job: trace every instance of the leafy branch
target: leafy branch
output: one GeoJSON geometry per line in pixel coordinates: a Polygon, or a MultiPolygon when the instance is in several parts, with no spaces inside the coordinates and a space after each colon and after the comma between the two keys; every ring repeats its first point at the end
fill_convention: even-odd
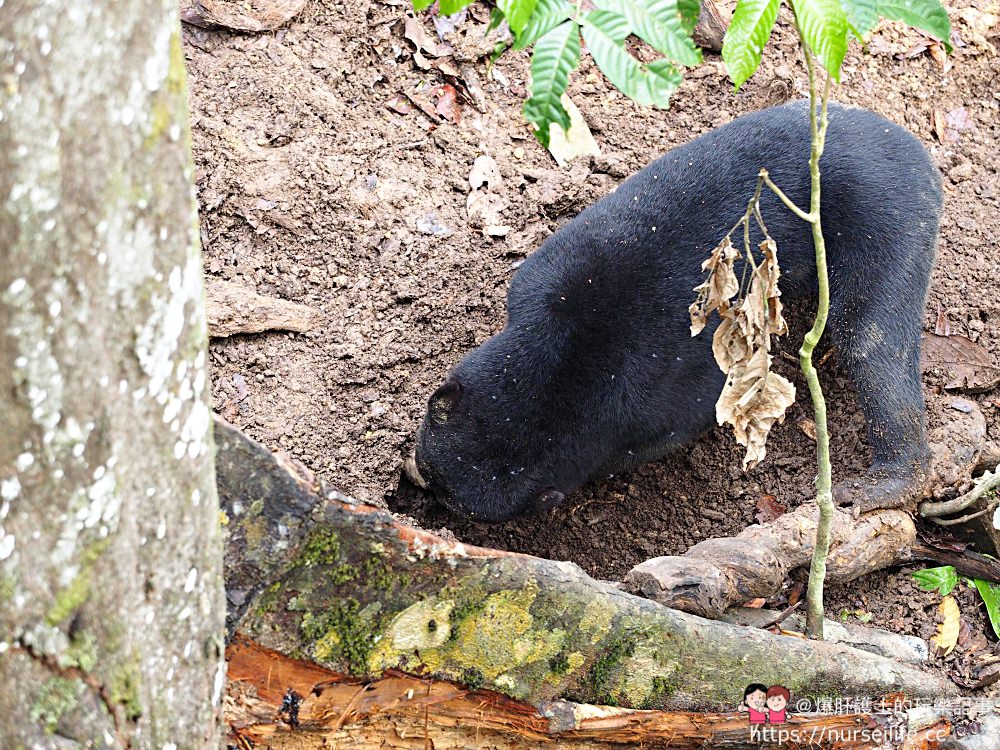
{"type": "MultiPolygon", "coordinates": [[[[551,124],[555,123],[566,130],[570,127],[570,117],[560,100],[568,85],[570,73],[580,64],[581,35],[594,61],[611,83],[637,103],[662,108],[668,108],[670,98],[682,81],[681,68],[699,65],[702,54],[691,37],[700,9],[699,0],[594,0],[595,10],[585,11],[565,0],[499,0],[492,12],[491,28],[506,20],[514,39],[513,48],[519,50],[534,45],[531,60],[531,81],[528,98],[523,107],[524,117],[535,126],[536,138],[548,147],[551,124]],[[642,62],[629,51],[629,37],[637,37],[662,56],[647,63],[642,62]]],[[[439,0],[439,13],[450,16],[468,5],[474,0],[439,0]]],[[[414,9],[419,11],[430,6],[434,0],[413,0],[414,9]]]]}

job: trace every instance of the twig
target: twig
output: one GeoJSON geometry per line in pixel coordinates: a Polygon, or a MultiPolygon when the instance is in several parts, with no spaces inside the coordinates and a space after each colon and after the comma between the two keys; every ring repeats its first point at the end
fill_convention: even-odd
{"type": "Polygon", "coordinates": [[[813,223],[813,219],[812,215],[801,210],[770,178],[765,169],[764,174],[764,182],[769,189],[797,216],[805,222],[813,223]]]}
{"type": "Polygon", "coordinates": [[[956,518],[952,519],[931,518],[930,520],[936,524],[942,526],[948,526],[959,525],[992,512],[996,509],[996,504],[991,504],[980,511],[956,518]]]}
{"type": "Polygon", "coordinates": [[[936,502],[927,501],[920,505],[919,512],[922,517],[929,518],[935,518],[956,513],[966,509],[986,494],[1000,486],[1000,464],[992,472],[987,471],[977,480],[972,490],[961,496],[952,500],[936,502]]]}
{"type": "Polygon", "coordinates": [[[783,622],[796,610],[801,606],[803,600],[799,600],[782,611],[772,618],[760,624],[759,627],[763,629],[767,629],[779,625],[783,622]]]}

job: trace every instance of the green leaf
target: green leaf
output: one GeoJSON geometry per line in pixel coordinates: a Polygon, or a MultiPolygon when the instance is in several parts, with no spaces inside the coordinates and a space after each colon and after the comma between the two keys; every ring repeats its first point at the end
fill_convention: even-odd
{"type": "Polygon", "coordinates": [[[503,22],[505,18],[503,11],[498,7],[494,6],[490,12],[489,23],[484,36],[486,36],[503,22]]]}
{"type": "Polygon", "coordinates": [[[679,16],[676,0],[595,0],[595,4],[598,8],[615,13],[626,19],[632,32],[645,41],[656,50],[680,65],[695,66],[701,62],[701,54],[683,25],[679,16]]]}
{"type": "Polygon", "coordinates": [[[533,50],[531,62],[531,84],[529,88],[529,97],[523,107],[524,117],[537,126],[536,136],[543,145],[549,146],[549,126],[553,121],[567,131],[570,125],[570,118],[560,100],[568,84],[569,73],[578,66],[580,57],[580,45],[579,28],[576,22],[568,20],[551,29],[538,40],[533,50]]]}
{"type": "Polygon", "coordinates": [[[992,629],[997,636],[1000,637],[1000,584],[995,584],[979,579],[974,579],[974,583],[986,607],[992,629]]]}
{"type": "Polygon", "coordinates": [[[574,6],[564,0],[538,0],[534,10],[523,29],[515,34],[516,40],[513,46],[515,50],[521,50],[532,44],[561,23],[571,17],[574,11],[574,6]]]}
{"type": "Polygon", "coordinates": [[[474,0],[440,0],[439,5],[439,15],[445,16],[449,16],[459,12],[464,8],[471,4],[474,0]]]}
{"type": "Polygon", "coordinates": [[[669,99],[682,82],[682,74],[668,59],[653,60],[644,67],[648,71],[647,82],[651,99],[655,106],[666,108],[669,104],[669,99]]]}
{"type": "Polygon", "coordinates": [[[696,26],[700,14],[701,6],[700,0],[677,0],[677,5],[682,24],[686,32],[690,34],[696,26]]]}
{"type": "Polygon", "coordinates": [[[950,40],[951,25],[946,11],[938,0],[878,0],[878,15],[889,19],[901,21],[911,26],[921,29],[943,42],[948,52],[952,51],[950,40]]]}
{"type": "Polygon", "coordinates": [[[826,70],[834,80],[839,81],[841,67],[847,48],[847,18],[839,0],[792,0],[792,4],[804,40],[826,70]]]}
{"type": "Polygon", "coordinates": [[[536,6],[538,0],[497,0],[497,7],[504,13],[511,31],[516,35],[520,33],[525,27],[536,6]]]}
{"type": "Polygon", "coordinates": [[[763,49],[771,34],[778,12],[780,0],[739,0],[723,42],[722,56],[729,74],[737,89],[753,75],[760,63],[763,49]]]}
{"type": "Polygon", "coordinates": [[[937,590],[941,595],[947,595],[954,589],[958,582],[958,576],[953,566],[944,566],[916,571],[911,574],[920,589],[927,591],[937,590]]]}
{"type": "Polygon", "coordinates": [[[852,31],[859,39],[863,39],[874,27],[878,19],[877,0],[839,0],[847,16],[852,31]]]}
{"type": "Polygon", "coordinates": [[[423,10],[433,4],[434,0],[413,0],[413,6],[414,10],[418,12],[423,10]]]}
{"type": "Polygon", "coordinates": [[[631,31],[628,21],[624,17],[606,10],[595,10],[583,15],[582,33],[588,48],[599,68],[616,87],[637,103],[665,108],[669,105],[670,96],[680,83],[680,75],[668,60],[658,60],[646,66],[642,65],[626,51],[625,42],[631,31]]]}

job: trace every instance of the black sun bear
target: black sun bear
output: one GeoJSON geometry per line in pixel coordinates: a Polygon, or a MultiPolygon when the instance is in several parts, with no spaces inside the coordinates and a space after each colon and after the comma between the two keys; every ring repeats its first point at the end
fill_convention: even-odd
{"type": "MultiPolygon", "coordinates": [[[[704,275],[700,264],[744,212],[762,166],[798,206],[809,206],[809,104],[800,101],[743,116],[660,157],[549,237],[520,267],[509,286],[506,327],[462,359],[432,396],[415,442],[417,472],[441,502],[454,511],[490,522],[550,508],[589,479],[634,468],[686,444],[715,424],[715,403],[726,379],[713,359],[711,346],[716,317],[702,335],[690,337],[688,308],[704,275]]],[[[836,500],[866,509],[911,504],[925,488],[928,457],[919,364],[923,308],[935,252],[942,198],[938,172],[920,143],[904,129],[868,111],[831,105],[828,136],[822,161],[822,212],[830,275],[831,307],[828,332],[860,398],[873,451],[873,465],[864,477],[834,489],[836,500]]],[[[811,229],[765,189],[760,207],[779,251],[783,300],[815,296],[817,285],[811,229]]]]}

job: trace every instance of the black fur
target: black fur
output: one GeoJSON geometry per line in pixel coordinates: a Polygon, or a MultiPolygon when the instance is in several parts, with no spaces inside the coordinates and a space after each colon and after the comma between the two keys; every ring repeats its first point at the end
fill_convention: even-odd
{"type": "MultiPolygon", "coordinates": [[[[525,261],[510,284],[506,327],[461,361],[431,400],[415,446],[417,467],[439,499],[455,511],[493,521],[548,507],[593,477],[628,470],[687,443],[714,424],[714,404],[725,380],[710,351],[716,316],[701,335],[690,337],[688,309],[704,276],[700,264],[744,212],[762,166],[799,207],[809,206],[809,105],[798,102],[744,116],[664,155],[568,223],[525,261]]],[[[826,149],[822,161],[822,212],[830,270],[831,312],[828,331],[858,391],[875,456],[869,483],[840,490],[840,497],[868,507],[902,505],[920,491],[927,454],[918,360],[923,308],[934,255],[942,200],[938,172],[917,140],[900,127],[870,112],[831,105],[826,149]]],[[[781,285],[785,301],[816,294],[816,278],[811,230],[765,189],[760,205],[783,269],[781,285]]]]}

